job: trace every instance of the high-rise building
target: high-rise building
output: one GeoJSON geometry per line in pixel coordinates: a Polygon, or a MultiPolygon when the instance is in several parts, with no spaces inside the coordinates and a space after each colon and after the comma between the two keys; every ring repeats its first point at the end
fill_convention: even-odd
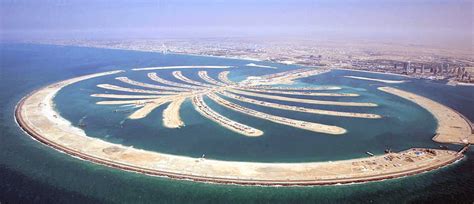
{"type": "Polygon", "coordinates": [[[402,73],[408,74],[408,63],[404,62],[403,65],[404,72],[402,73]]]}

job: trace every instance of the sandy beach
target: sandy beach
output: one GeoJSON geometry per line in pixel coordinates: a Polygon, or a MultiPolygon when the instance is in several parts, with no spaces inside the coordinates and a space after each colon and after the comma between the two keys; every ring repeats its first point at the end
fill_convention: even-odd
{"type": "Polygon", "coordinates": [[[386,80],[374,78],[363,77],[353,76],[345,76],[343,77],[349,78],[362,80],[373,81],[385,83],[392,84],[396,84],[408,82],[404,80],[386,80]]]}
{"type": "Polygon", "coordinates": [[[134,68],[131,70],[136,71],[154,70],[158,70],[175,69],[198,69],[196,68],[203,69],[225,69],[232,68],[232,66],[214,66],[204,65],[202,66],[166,66],[156,67],[138,68],[134,68]]]}
{"type": "Polygon", "coordinates": [[[398,76],[407,78],[411,78],[411,77],[406,75],[393,73],[385,72],[370,71],[366,70],[351,69],[341,68],[337,68],[333,67],[329,69],[340,70],[351,71],[358,72],[369,73],[382,74],[387,75],[398,76]]]}
{"type": "Polygon", "coordinates": [[[178,98],[171,102],[168,106],[163,112],[163,123],[165,127],[170,128],[178,128],[184,126],[184,122],[182,121],[179,113],[181,105],[185,100],[187,98],[178,98]]]}
{"type": "Polygon", "coordinates": [[[277,67],[264,65],[257,64],[253,63],[249,63],[249,64],[244,65],[248,67],[253,67],[264,68],[277,69],[277,67]]]}

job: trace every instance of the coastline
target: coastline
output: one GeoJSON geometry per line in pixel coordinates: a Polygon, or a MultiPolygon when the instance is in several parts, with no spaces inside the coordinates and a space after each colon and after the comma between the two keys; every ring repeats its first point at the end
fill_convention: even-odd
{"type": "Polygon", "coordinates": [[[73,78],[52,84],[37,90],[26,96],[17,104],[15,112],[15,119],[20,127],[35,139],[62,152],[96,163],[119,169],[158,176],[162,176],[179,179],[188,179],[196,181],[231,184],[254,185],[322,185],[364,182],[396,178],[421,173],[442,167],[463,158],[462,152],[457,152],[444,150],[412,149],[397,153],[392,153],[366,158],[326,162],[286,163],[266,163],[211,160],[164,154],[137,149],[109,143],[83,135],[69,130],[74,129],[70,123],[55,127],[55,121],[64,119],[54,111],[52,99],[59,90],[68,85],[107,73],[100,73],[73,78]],[[391,167],[385,172],[369,171],[353,172],[352,166],[354,162],[361,163],[362,167],[366,168],[363,163],[369,161],[385,161],[387,156],[401,157],[406,156],[412,158],[412,153],[434,151],[441,157],[429,158],[419,158],[421,163],[413,164],[407,163],[407,167],[400,169],[391,167]],[[322,170],[335,171],[333,175],[329,175],[322,170]],[[43,113],[52,110],[52,117],[48,118],[48,114],[43,113]],[[42,106],[43,101],[49,102],[42,106]],[[44,126],[44,132],[39,130],[44,126]]]}
{"type": "Polygon", "coordinates": [[[408,78],[414,78],[406,75],[392,73],[382,72],[371,71],[363,70],[351,69],[343,68],[331,68],[329,69],[341,70],[348,71],[361,72],[368,73],[383,74],[387,75],[398,76],[408,78]]]}

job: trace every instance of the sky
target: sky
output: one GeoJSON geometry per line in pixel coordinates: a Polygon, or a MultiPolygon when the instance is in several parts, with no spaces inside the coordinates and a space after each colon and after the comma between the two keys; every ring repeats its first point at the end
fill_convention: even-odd
{"type": "Polygon", "coordinates": [[[341,39],[357,39],[361,38],[410,43],[429,44],[467,49],[472,49],[474,32],[473,23],[474,19],[473,14],[474,0],[306,0],[137,0],[131,1],[115,0],[0,0],[0,40],[57,39],[128,39],[151,38],[196,38],[219,37],[292,37],[310,39],[336,38],[341,39]]]}

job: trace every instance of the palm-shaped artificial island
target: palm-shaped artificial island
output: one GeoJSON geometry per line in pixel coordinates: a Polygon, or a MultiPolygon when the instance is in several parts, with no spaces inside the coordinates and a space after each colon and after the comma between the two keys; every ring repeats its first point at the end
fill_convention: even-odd
{"type": "Polygon", "coordinates": [[[164,79],[154,72],[148,73],[147,76],[157,84],[145,83],[133,80],[127,77],[117,77],[116,79],[131,88],[122,85],[100,84],[96,85],[103,89],[131,93],[135,95],[111,94],[94,94],[90,96],[120,100],[108,100],[96,102],[102,105],[132,105],[139,108],[130,115],[129,119],[140,119],[145,117],[156,108],[169,103],[163,113],[163,123],[166,128],[178,128],[186,124],[181,119],[179,111],[182,103],[186,100],[190,99],[196,111],[207,118],[230,130],[246,136],[261,136],[264,132],[254,127],[237,122],[220,114],[211,108],[204,102],[203,97],[206,96],[211,100],[224,107],[250,116],[280,124],[316,132],[336,135],[346,133],[345,129],[340,127],[278,116],[245,107],[226,100],[222,96],[246,103],[290,111],[345,117],[376,119],[382,116],[375,114],[323,110],[263,101],[248,97],[255,97],[279,101],[323,105],[342,106],[374,107],[378,104],[359,102],[345,102],[310,99],[295,98],[295,96],[355,97],[360,95],[352,93],[336,93],[327,91],[342,89],[338,87],[306,87],[302,88],[269,86],[274,84],[289,83],[296,79],[319,74],[328,70],[322,69],[305,68],[256,77],[251,77],[239,83],[231,81],[228,77],[230,71],[223,71],[218,74],[218,80],[210,77],[206,71],[199,71],[198,75],[204,82],[196,81],[184,76],[181,71],[173,71],[172,74],[180,83],[164,79]]]}
{"type": "MultiPolygon", "coordinates": [[[[35,91],[22,99],[17,106],[15,116],[19,125],[35,139],[61,151],[93,162],[121,169],[153,175],[198,181],[252,185],[317,185],[362,182],[407,176],[432,170],[452,163],[462,158],[469,144],[473,144],[474,136],[470,121],[457,112],[441,104],[416,94],[391,87],[378,87],[379,91],[394,95],[413,102],[429,111],[436,119],[438,123],[434,140],[441,143],[468,144],[459,151],[436,149],[416,148],[369,157],[329,162],[276,163],[254,162],[241,162],[187,157],[139,149],[109,142],[88,136],[82,129],[73,126],[54,109],[54,97],[62,88],[81,81],[124,72],[119,70],[76,77],[52,84],[35,91]]],[[[146,75],[156,83],[144,83],[125,77],[117,77],[117,85],[107,84],[97,84],[100,88],[116,91],[117,94],[105,93],[96,93],[91,96],[106,99],[96,103],[103,105],[129,105],[136,106],[136,110],[127,117],[131,119],[144,118],[155,109],[163,104],[168,106],[163,112],[163,125],[169,128],[179,128],[186,123],[180,119],[179,109],[184,100],[191,100],[197,112],[226,128],[246,136],[261,136],[263,131],[223,116],[208,106],[202,98],[206,97],[224,107],[250,116],[280,124],[328,135],[340,135],[346,132],[345,128],[264,113],[230,102],[229,99],[255,105],[291,111],[360,119],[374,120],[382,116],[374,114],[324,110],[281,104],[287,102],[298,104],[314,104],[336,108],[340,106],[367,107],[376,107],[378,104],[363,102],[351,102],[332,100],[316,100],[317,97],[334,98],[343,97],[354,99],[358,94],[336,92],[340,87],[328,86],[296,88],[277,85],[293,82],[293,80],[323,73],[329,70],[322,69],[304,68],[256,77],[250,77],[240,82],[234,82],[228,79],[229,71],[220,72],[216,80],[209,76],[205,70],[198,71],[199,81],[192,80],[179,71],[171,72],[177,80],[169,81],[152,72],[146,75]],[[263,99],[270,99],[278,102],[269,102],[263,99]],[[297,96],[316,96],[310,98],[297,96]]],[[[356,80],[370,80],[385,83],[390,83],[382,79],[360,78],[356,80]]],[[[169,68],[138,68],[133,70],[138,71],[169,68]]],[[[189,67],[183,66],[179,68],[218,68],[209,66],[189,67]]]]}

